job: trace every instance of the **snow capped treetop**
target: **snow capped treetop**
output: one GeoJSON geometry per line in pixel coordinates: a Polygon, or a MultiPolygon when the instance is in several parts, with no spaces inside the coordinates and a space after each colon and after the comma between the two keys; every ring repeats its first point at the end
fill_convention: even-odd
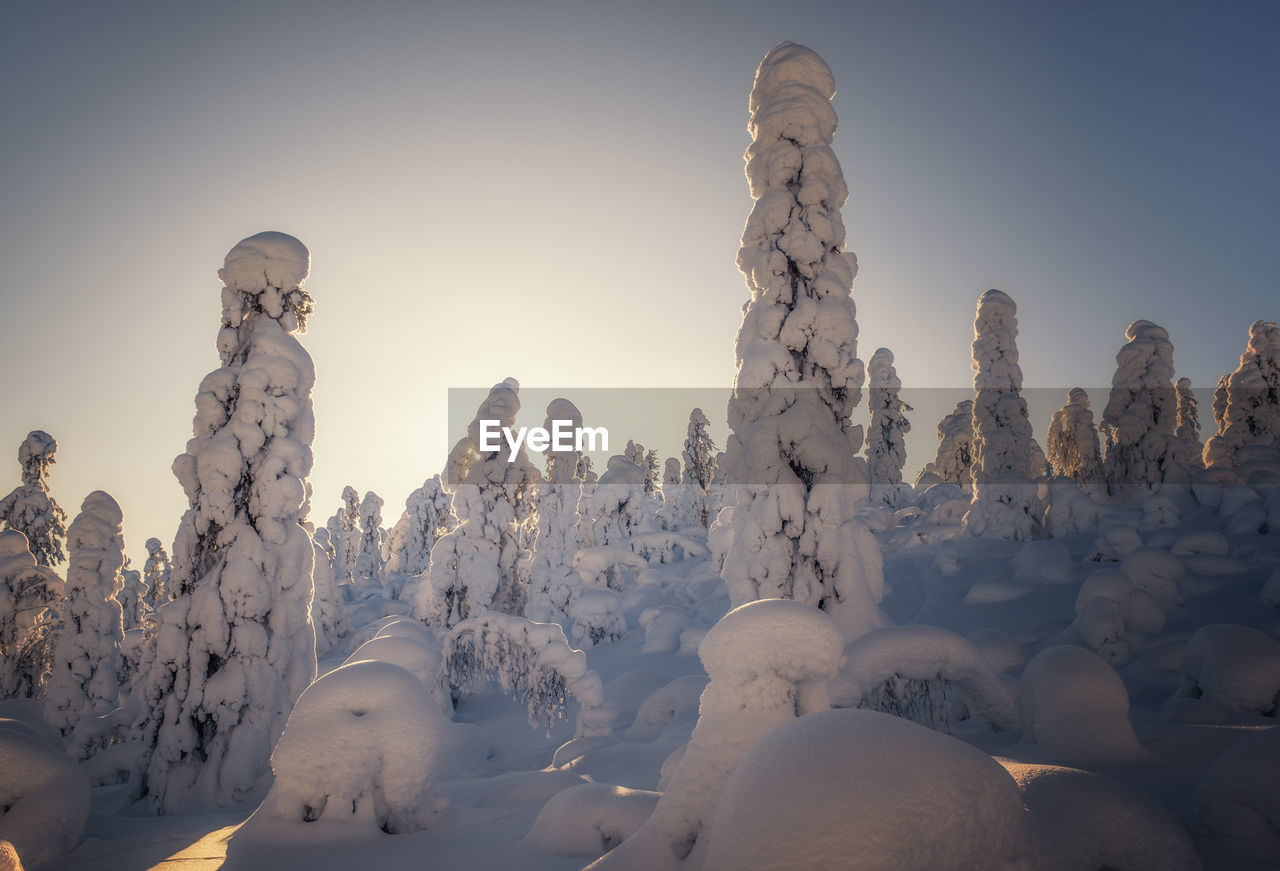
{"type": "Polygon", "coordinates": [[[769,51],[759,66],[749,100],[750,121],[747,128],[756,141],[769,143],[781,139],[793,139],[801,148],[830,143],[836,131],[837,117],[830,103],[835,94],[835,79],[826,63],[810,49],[784,41],[769,51]]]}
{"type": "Polygon", "coordinates": [[[314,311],[313,299],[301,286],[309,271],[309,252],[298,239],[283,233],[268,231],[244,239],[229,252],[218,275],[225,285],[222,294],[222,327],[217,342],[223,365],[229,365],[236,353],[243,350],[238,330],[253,313],[261,313],[278,322],[287,333],[305,329],[306,317],[314,311]]]}
{"type": "MultiPolygon", "coordinates": [[[[825,696],[825,680],[833,675],[841,660],[844,644],[836,624],[813,605],[789,599],[761,599],[742,605],[730,612],[710,629],[699,645],[698,654],[712,680],[724,683],[731,687],[758,687],[769,677],[800,685],[810,681],[822,685],[821,691],[825,696]]],[[[774,700],[745,697],[740,700],[744,709],[755,709],[774,700]]],[[[809,710],[821,710],[829,705],[816,703],[809,710]]]]}
{"type": "Polygon", "coordinates": [[[29,486],[38,486],[45,482],[51,465],[56,461],[54,457],[57,447],[56,440],[45,431],[35,430],[30,432],[19,448],[18,457],[21,468],[22,484],[29,486]]]}
{"type": "MultiPolygon", "coordinates": [[[[546,480],[548,484],[557,485],[566,484],[576,476],[582,453],[571,448],[564,451],[554,451],[554,443],[546,449],[546,480]]],[[[582,427],[582,415],[573,402],[564,398],[556,398],[549,403],[546,410],[546,418],[543,425],[548,431],[552,430],[554,421],[571,421],[574,431],[582,427]]]]}
{"type": "Polygon", "coordinates": [[[975,337],[972,347],[975,390],[1019,390],[1023,384],[1016,342],[1017,328],[1016,305],[1009,295],[997,289],[990,289],[980,297],[974,325],[975,337]]]}

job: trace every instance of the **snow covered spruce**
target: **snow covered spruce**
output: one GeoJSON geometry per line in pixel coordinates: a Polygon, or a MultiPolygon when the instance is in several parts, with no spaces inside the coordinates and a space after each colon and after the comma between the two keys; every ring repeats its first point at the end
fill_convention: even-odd
{"type": "Polygon", "coordinates": [[[297,697],[316,676],[315,635],[310,616],[314,554],[311,538],[303,525],[315,425],[310,396],[315,377],[312,360],[293,334],[303,328],[314,304],[302,285],[309,271],[309,252],[295,237],[268,231],[243,240],[228,253],[222,270],[222,321],[217,343],[222,366],[206,376],[197,395],[193,437],[172,467],[190,502],[175,539],[170,585],[175,599],[160,608],[154,660],[144,678],[143,768],[132,784],[133,794],[158,813],[234,804],[244,799],[267,771],[270,752],[297,697]]]}
{"type": "Polygon", "coordinates": [[[723,464],[728,478],[739,490],[732,518],[732,542],[722,570],[734,606],[767,597],[794,598],[830,611],[848,640],[881,624],[882,568],[878,545],[856,515],[868,484],[864,459],[858,457],[863,431],[849,419],[860,398],[865,369],[856,355],[857,325],[851,291],[857,260],[843,250],[845,238],[840,211],[849,194],[832,147],[837,121],[831,102],[836,86],[829,67],[813,51],[790,42],[771,48],[759,66],[749,101],[751,143],[746,152],[746,173],[755,205],[744,229],[738,262],[751,294],[736,342],[737,371],[728,409],[731,435],[723,464]]]}
{"type": "Polygon", "coordinates": [[[29,433],[19,447],[18,458],[21,471],[21,485],[0,500],[0,526],[24,533],[38,565],[56,566],[64,560],[63,546],[66,534],[65,526],[66,514],[52,497],[49,491],[50,466],[55,462],[57,443],[48,433],[36,430],[29,433]]]}
{"type": "Polygon", "coordinates": [[[899,398],[902,384],[893,365],[893,353],[888,348],[880,348],[874,353],[868,366],[868,400],[870,419],[866,451],[872,504],[883,504],[895,509],[902,506],[910,496],[910,488],[902,483],[902,470],[906,460],[905,436],[910,430],[910,423],[904,413],[912,409],[899,398]]]}

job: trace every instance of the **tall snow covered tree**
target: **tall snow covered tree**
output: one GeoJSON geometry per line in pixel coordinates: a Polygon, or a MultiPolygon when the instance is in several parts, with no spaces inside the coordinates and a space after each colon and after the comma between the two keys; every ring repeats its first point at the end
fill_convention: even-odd
{"type": "Polygon", "coordinates": [[[874,353],[868,366],[868,402],[870,418],[866,450],[872,502],[897,509],[906,500],[909,489],[902,483],[902,470],[906,460],[905,434],[910,431],[910,423],[905,414],[911,408],[900,399],[901,381],[897,375],[892,352],[886,348],[880,348],[874,353]]]}
{"type": "Polygon", "coordinates": [[[1193,391],[1190,378],[1179,378],[1175,385],[1177,398],[1175,431],[1174,436],[1181,446],[1184,462],[1190,468],[1203,468],[1203,443],[1200,437],[1200,428],[1198,408],[1198,402],[1193,391]]]}
{"type": "Polygon", "coordinates": [[[745,227],[737,261],[751,291],[736,344],[737,374],[727,410],[731,435],[725,457],[726,476],[737,489],[730,544],[723,569],[733,607],[764,597],[795,598],[829,611],[848,641],[882,623],[883,564],[877,543],[856,515],[867,481],[865,462],[859,456],[863,430],[849,419],[860,398],[865,369],[856,355],[857,325],[851,291],[856,268],[854,255],[843,251],[845,236],[840,210],[849,194],[831,146],[838,121],[831,103],[836,87],[831,71],[816,53],[786,41],[772,48],[759,66],[749,101],[751,143],[745,154],[747,179],[755,205],[745,227]]]}
{"type": "Polygon", "coordinates": [[[444,479],[447,486],[454,486],[453,506],[459,525],[439,540],[432,551],[431,565],[424,582],[416,589],[414,606],[417,617],[433,625],[450,627],[486,609],[519,615],[524,613],[529,571],[529,553],[521,545],[521,526],[532,521],[532,493],[538,473],[527,458],[523,444],[514,455],[506,439],[498,435],[496,449],[483,447],[480,421],[497,421],[499,427],[512,427],[520,407],[517,381],[510,377],[492,388],[463,437],[451,451],[444,479]]]}
{"type": "Polygon", "coordinates": [[[430,562],[430,552],[436,541],[452,528],[453,520],[449,495],[441,485],[440,476],[435,475],[407,496],[404,513],[388,533],[386,570],[392,572],[399,572],[409,575],[420,575],[428,570],[430,562]]]}
{"type": "Polygon", "coordinates": [[[684,484],[690,488],[688,494],[690,498],[694,520],[705,528],[710,524],[709,490],[716,471],[717,449],[708,431],[710,421],[700,408],[694,408],[690,414],[683,454],[684,465],[683,476],[684,484]]]}
{"type": "Polygon", "coordinates": [[[124,627],[126,631],[141,627],[149,610],[148,597],[149,592],[140,572],[131,568],[130,560],[126,555],[121,572],[123,586],[117,597],[123,612],[124,627]]]}
{"type": "Polygon", "coordinates": [[[124,546],[121,511],[115,500],[103,491],[94,491],[88,495],[68,531],[69,562],[66,585],[66,599],[60,610],[63,625],[53,649],[53,666],[46,683],[44,709],[47,722],[68,736],[83,718],[108,713],[117,706],[124,634],[121,606],[116,598],[123,587],[124,546]]]}
{"type": "Polygon", "coordinates": [[[381,527],[381,509],[385,501],[374,492],[368,491],[359,507],[360,538],[354,573],[357,595],[369,595],[381,590],[383,569],[382,550],[384,532],[381,527]]]}
{"type": "MultiPolygon", "coordinates": [[[[574,555],[580,546],[578,505],[582,492],[582,479],[579,475],[582,453],[571,447],[564,451],[553,450],[553,445],[546,450],[545,476],[535,486],[536,536],[532,559],[531,578],[525,616],[536,622],[567,621],[569,607],[581,588],[581,580],[573,565],[574,555]]],[[[550,431],[555,421],[569,421],[574,428],[582,427],[582,414],[570,400],[556,397],[548,405],[543,426],[550,431]]]]}
{"type": "Polygon", "coordinates": [[[1248,342],[1237,369],[1226,378],[1225,399],[1218,434],[1209,439],[1204,449],[1205,465],[1232,467],[1236,466],[1236,455],[1244,446],[1257,444],[1266,445],[1280,437],[1280,330],[1275,322],[1257,321],[1250,326],[1248,342]]]}
{"type": "Polygon", "coordinates": [[[1077,387],[1069,391],[1067,403],[1052,415],[1047,435],[1047,459],[1054,475],[1069,479],[1087,491],[1099,488],[1104,482],[1099,438],[1088,396],[1084,389],[1077,387]]]}
{"type": "Polygon", "coordinates": [[[56,442],[49,434],[36,429],[20,444],[18,454],[22,484],[0,500],[0,527],[23,532],[39,565],[58,566],[64,559],[63,543],[66,536],[66,514],[51,496],[48,481],[51,465],[55,462],[56,442]]]}
{"type": "Polygon", "coordinates": [[[922,493],[929,487],[938,483],[948,483],[958,485],[966,496],[972,496],[972,477],[973,399],[966,399],[959,402],[954,410],[942,418],[937,426],[939,444],[935,459],[921,470],[915,483],[916,493],[922,493]]]}
{"type": "Polygon", "coordinates": [[[340,585],[346,585],[354,587],[356,566],[360,550],[361,533],[360,526],[360,500],[358,492],[349,485],[344,487],[342,494],[342,505],[326,524],[329,536],[329,542],[334,552],[334,567],[336,582],[340,585]]]}
{"type": "Polygon", "coordinates": [[[15,697],[34,697],[45,672],[51,652],[50,633],[54,617],[53,609],[63,598],[64,582],[47,566],[37,563],[23,534],[15,530],[0,531],[0,699],[15,697]]]}
{"type": "Polygon", "coordinates": [[[297,697],[316,675],[315,633],[310,618],[314,554],[311,537],[303,526],[314,434],[311,392],[315,377],[313,362],[296,337],[314,306],[302,285],[309,271],[309,252],[297,238],[269,231],[244,239],[229,252],[222,269],[222,320],[217,345],[222,365],[204,378],[197,395],[192,439],[172,467],[190,502],[174,541],[171,586],[175,599],[159,609],[155,656],[145,680],[142,771],[132,779],[134,794],[158,813],[230,805],[244,800],[269,770],[269,754],[297,697]]]}
{"type": "Polygon", "coordinates": [[[153,611],[172,598],[169,581],[171,572],[171,567],[168,555],[161,541],[156,538],[150,538],[144,543],[149,555],[144,565],[143,574],[148,591],[148,601],[153,611]]]}
{"type": "Polygon", "coordinates": [[[1021,394],[1022,378],[1016,342],[1018,327],[1015,302],[1002,291],[992,289],[981,295],[974,324],[973,360],[975,396],[973,407],[973,498],[963,524],[971,535],[992,535],[1014,540],[1026,540],[1041,532],[1044,508],[1034,480],[1043,474],[1033,461],[1032,432],[1025,401],[1021,394]]]}
{"type": "Polygon", "coordinates": [[[1186,480],[1187,469],[1178,467],[1178,446],[1174,438],[1177,400],[1173,382],[1173,347],[1166,330],[1146,320],[1138,320],[1126,329],[1127,342],[1116,355],[1117,369],[1103,419],[1107,425],[1104,467],[1109,492],[1115,495],[1138,497],[1151,493],[1167,480],[1179,482],[1186,480]]]}

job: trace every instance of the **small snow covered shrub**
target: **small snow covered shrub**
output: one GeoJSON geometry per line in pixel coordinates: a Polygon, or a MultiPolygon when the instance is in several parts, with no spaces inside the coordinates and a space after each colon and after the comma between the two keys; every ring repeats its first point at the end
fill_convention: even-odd
{"type": "Polygon", "coordinates": [[[1280,702],[1280,643],[1257,629],[1231,624],[1210,624],[1199,629],[1192,635],[1183,652],[1181,667],[1181,680],[1175,698],[1201,698],[1228,710],[1276,716],[1280,702]]]}
{"type": "Polygon", "coordinates": [[[590,646],[616,641],[625,634],[626,624],[621,612],[622,605],[619,595],[611,589],[595,589],[581,593],[569,606],[569,617],[573,620],[572,635],[574,645],[590,646]]]}
{"type": "Polygon", "coordinates": [[[810,714],[783,724],[761,739],[728,779],[711,830],[704,868],[708,871],[789,871],[796,868],[855,868],[876,871],[927,869],[934,871],[1011,871],[1025,868],[1031,842],[1019,789],[997,761],[968,744],[898,718],[866,710],[835,710],[810,714]]]}
{"type": "Polygon", "coordinates": [[[597,673],[587,669],[585,654],[570,647],[560,626],[553,623],[535,623],[520,617],[491,612],[462,621],[451,629],[444,642],[445,674],[454,693],[461,694],[478,682],[492,680],[526,704],[531,726],[542,726],[549,735],[556,719],[563,718],[566,695],[572,695],[582,704],[577,723],[577,736],[610,735],[615,710],[604,703],[603,686],[597,673]]]}
{"type": "Polygon", "coordinates": [[[1211,763],[1183,809],[1184,817],[1193,831],[1207,838],[1222,839],[1219,843],[1253,860],[1273,867],[1280,866],[1280,779],[1275,775],[1280,769],[1280,727],[1258,731],[1236,742],[1211,763]]]}
{"type": "Polygon", "coordinates": [[[1121,763],[1146,761],[1149,757],[1134,733],[1128,715],[1130,704],[1128,692],[1118,674],[1098,655],[1080,647],[1057,645],[1042,650],[1027,665],[1022,674],[1018,702],[1024,729],[1023,742],[1051,761],[1062,763],[1121,763]]]}
{"type": "Polygon", "coordinates": [[[714,818],[725,781],[757,741],[770,730],[798,716],[829,708],[826,685],[840,665],[842,642],[834,620],[814,607],[794,600],[766,599],[740,606],[721,619],[704,637],[698,651],[710,679],[701,697],[699,718],[688,744],[652,816],[634,836],[592,865],[592,869],[669,869],[701,867],[706,849],[706,831],[714,818]]]}
{"type": "Polygon", "coordinates": [[[22,860],[32,867],[47,862],[71,850],[79,841],[90,811],[90,786],[88,776],[72,759],[33,735],[26,727],[11,720],[0,720],[0,838],[13,844],[22,860]]]}
{"type": "Polygon", "coordinates": [[[1159,602],[1148,592],[1138,588],[1127,574],[1117,569],[1103,569],[1090,575],[1078,591],[1075,607],[1076,623],[1085,644],[1109,662],[1119,665],[1128,663],[1136,653],[1145,648],[1148,636],[1158,633],[1164,627],[1165,613],[1159,602]]]}
{"type": "Polygon", "coordinates": [[[348,664],[319,678],[299,698],[270,759],[276,778],[258,815],[297,822],[357,822],[394,834],[427,829],[435,812],[433,782],[445,726],[443,715],[418,678],[399,666],[385,662],[363,661],[348,664]]]}

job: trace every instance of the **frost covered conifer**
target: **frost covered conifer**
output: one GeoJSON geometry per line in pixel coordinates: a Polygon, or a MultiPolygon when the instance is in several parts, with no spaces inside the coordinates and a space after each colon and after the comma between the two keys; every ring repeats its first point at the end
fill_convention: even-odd
{"type": "Polygon", "coordinates": [[[126,556],[121,570],[122,588],[117,597],[122,610],[125,631],[141,627],[149,610],[148,597],[148,589],[143,580],[141,572],[130,567],[130,559],[126,556]]]}
{"type": "Polygon", "coordinates": [[[856,355],[857,326],[851,290],[856,268],[854,255],[843,251],[845,236],[840,211],[849,194],[832,147],[837,121],[831,102],[836,86],[829,67],[811,50],[785,41],[769,51],[759,66],[749,101],[751,143],[745,154],[747,179],[755,204],[744,230],[738,261],[751,293],[736,343],[737,372],[727,411],[732,434],[725,455],[725,472],[736,489],[731,542],[723,570],[733,606],[765,597],[793,598],[827,609],[850,640],[882,622],[877,604],[883,594],[882,560],[870,531],[855,518],[867,480],[865,462],[859,456],[863,430],[849,419],[860,398],[865,369],[856,355]]]}
{"type": "Polygon", "coordinates": [[[145,680],[142,777],[134,777],[134,795],[159,813],[234,804],[245,799],[268,769],[268,758],[295,700],[316,675],[315,633],[310,619],[314,554],[310,535],[304,527],[315,423],[310,396],[315,377],[313,361],[293,334],[303,328],[313,302],[302,286],[309,270],[309,254],[300,241],[283,233],[267,232],[243,240],[228,253],[222,270],[222,322],[217,343],[221,366],[205,377],[197,394],[193,436],[172,467],[190,502],[175,538],[170,592],[176,597],[159,610],[155,657],[145,680]]]}
{"type": "Polygon", "coordinates": [[[1016,304],[1002,291],[992,289],[981,295],[974,324],[973,360],[975,396],[973,407],[973,501],[963,523],[971,535],[993,535],[1014,540],[1027,540],[1041,531],[1043,509],[1034,480],[1042,474],[1034,465],[1032,454],[1032,433],[1025,400],[1021,395],[1022,375],[1018,361],[1016,304]]]}
{"type": "Polygon", "coordinates": [[[691,504],[694,521],[707,528],[711,520],[709,494],[711,484],[716,472],[717,449],[708,431],[710,421],[700,408],[694,408],[690,414],[683,454],[684,466],[683,481],[689,488],[687,495],[691,504]]]}
{"type": "Polygon", "coordinates": [[[915,488],[919,493],[936,483],[949,483],[958,485],[966,496],[972,496],[972,477],[973,399],[966,399],[959,402],[954,410],[939,421],[937,428],[939,443],[935,460],[924,467],[916,480],[915,488]]]}
{"type": "Polygon", "coordinates": [[[1052,415],[1047,436],[1047,459],[1054,475],[1069,479],[1087,491],[1101,486],[1104,482],[1099,439],[1087,393],[1084,389],[1077,387],[1069,391],[1067,403],[1052,415]]]}
{"type": "Polygon", "coordinates": [[[332,547],[329,543],[327,529],[312,530],[314,564],[312,577],[314,589],[311,608],[311,616],[316,638],[317,657],[323,656],[332,650],[339,639],[348,633],[344,610],[344,597],[336,582],[332,547]]]}
{"type": "Polygon", "coordinates": [[[1115,495],[1141,496],[1159,488],[1166,479],[1185,480],[1186,468],[1177,469],[1178,447],[1174,438],[1177,400],[1173,384],[1173,346],[1165,329],[1145,320],[1138,320],[1126,329],[1127,342],[1116,355],[1117,369],[1103,419],[1107,425],[1104,467],[1109,492],[1115,495]]]}
{"type": "Polygon", "coordinates": [[[440,476],[435,475],[407,496],[404,513],[388,533],[386,571],[419,576],[429,568],[431,547],[452,527],[452,515],[449,495],[441,485],[440,476]]]}
{"type": "Polygon", "coordinates": [[[1200,436],[1200,426],[1198,412],[1198,402],[1193,391],[1190,378],[1179,378],[1175,385],[1177,397],[1176,420],[1174,436],[1180,445],[1184,464],[1191,468],[1203,468],[1203,461],[1202,457],[1204,446],[1200,436]]]}
{"type": "Polygon", "coordinates": [[[337,583],[354,586],[356,565],[360,551],[361,534],[360,525],[360,500],[358,492],[349,485],[344,487],[342,494],[342,505],[335,514],[326,523],[330,543],[334,552],[334,570],[337,583]]]}
{"type": "Polygon", "coordinates": [[[24,534],[15,530],[0,531],[0,699],[33,697],[46,669],[49,652],[49,634],[54,616],[52,609],[62,600],[64,583],[51,568],[37,563],[24,534]]]}
{"type": "Polygon", "coordinates": [[[381,527],[381,509],[385,501],[370,490],[365,496],[359,508],[359,518],[360,536],[354,571],[355,586],[358,595],[367,595],[378,592],[381,588],[383,568],[382,547],[385,534],[381,527]]]}
{"type": "Polygon", "coordinates": [[[56,566],[64,560],[63,544],[66,534],[65,526],[66,514],[50,495],[48,480],[51,465],[55,462],[56,442],[49,434],[36,429],[20,444],[18,454],[22,484],[0,500],[0,526],[23,533],[38,564],[56,566]]]}
{"type": "MultiPolygon", "coordinates": [[[[1280,436],[1280,330],[1275,322],[1257,321],[1250,325],[1248,343],[1237,368],[1219,388],[1224,394],[1218,434],[1209,439],[1204,449],[1205,465],[1235,467],[1237,453],[1247,445],[1268,445],[1280,436]]],[[[1218,398],[1215,394],[1215,417],[1218,417],[1218,398]]]]}
{"type": "Polygon", "coordinates": [[[645,493],[646,472],[627,457],[615,455],[609,459],[607,469],[600,477],[592,493],[588,515],[591,522],[591,539],[596,548],[624,544],[628,538],[640,532],[653,531],[656,527],[654,501],[645,493]]]}
{"type": "Polygon", "coordinates": [[[901,381],[897,375],[892,352],[886,348],[880,348],[873,355],[868,367],[868,400],[870,419],[866,451],[873,503],[886,505],[893,509],[901,506],[909,489],[902,484],[902,470],[906,460],[905,434],[910,431],[910,423],[904,414],[911,408],[900,399],[901,381]]]}
{"type": "MultiPolygon", "coordinates": [[[[537,511],[535,544],[532,561],[529,595],[525,615],[536,622],[564,621],[568,619],[569,608],[581,588],[581,580],[573,565],[574,554],[581,545],[578,506],[582,495],[581,460],[583,454],[577,450],[557,451],[547,448],[545,475],[536,485],[535,500],[537,511]]],[[[557,398],[548,404],[544,428],[550,430],[554,420],[571,421],[574,428],[582,427],[582,416],[576,406],[567,399],[557,398]]]]}
{"type": "Polygon", "coordinates": [[[500,427],[512,427],[520,407],[517,381],[510,377],[492,388],[463,437],[450,453],[445,484],[455,487],[452,503],[459,525],[439,540],[433,549],[430,570],[415,594],[414,608],[418,617],[431,624],[449,627],[485,609],[520,615],[525,611],[530,555],[522,545],[522,526],[531,522],[533,489],[538,473],[527,458],[523,444],[513,458],[507,439],[498,437],[496,450],[484,450],[481,445],[480,420],[498,421],[500,427]]]}
{"type": "Polygon", "coordinates": [[[67,736],[82,719],[111,712],[118,704],[123,636],[122,610],[117,598],[123,586],[124,546],[121,511],[115,500],[103,491],[94,491],[88,495],[68,531],[69,566],[67,571],[66,598],[60,609],[62,628],[54,645],[52,667],[45,686],[44,712],[47,721],[67,736]]]}
{"type": "Polygon", "coordinates": [[[148,554],[143,570],[143,576],[148,592],[148,601],[153,612],[172,598],[169,588],[171,565],[166,550],[158,538],[148,538],[145,544],[148,554]]]}

